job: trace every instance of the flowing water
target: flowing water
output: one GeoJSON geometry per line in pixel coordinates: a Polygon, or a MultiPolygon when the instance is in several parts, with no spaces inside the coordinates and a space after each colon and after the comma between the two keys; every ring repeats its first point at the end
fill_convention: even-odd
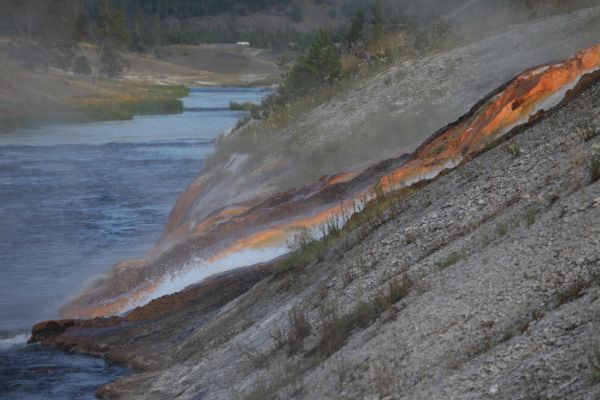
{"type": "Polygon", "coordinates": [[[259,101],[267,93],[260,89],[228,88],[193,89],[184,101],[185,112],[177,115],[137,117],[133,120],[47,127],[0,136],[0,398],[31,399],[92,398],[96,387],[126,372],[122,367],[109,366],[98,360],[24,344],[32,324],[40,320],[56,318],[61,305],[87,281],[120,260],[142,256],[160,237],[170,211],[178,195],[197,174],[205,158],[214,150],[213,141],[219,133],[231,127],[245,113],[229,111],[229,102],[259,101]]]}

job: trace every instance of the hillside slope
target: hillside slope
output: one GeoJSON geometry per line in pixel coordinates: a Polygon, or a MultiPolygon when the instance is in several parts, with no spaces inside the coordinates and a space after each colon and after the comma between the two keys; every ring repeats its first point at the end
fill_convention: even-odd
{"type": "Polygon", "coordinates": [[[203,192],[195,198],[184,219],[191,226],[214,210],[213,203],[222,206],[263,198],[279,191],[313,182],[323,175],[352,170],[358,170],[374,162],[412,151],[432,132],[463,114],[476,102],[499,85],[529,67],[551,61],[563,59],[575,51],[596,43],[600,37],[600,26],[596,23],[600,15],[600,7],[511,27],[506,31],[462,47],[452,49],[418,59],[405,60],[368,79],[349,84],[329,100],[307,112],[290,110],[289,115],[280,117],[285,121],[282,127],[273,127],[268,124],[252,124],[225,138],[219,145],[218,151],[199,178],[203,185],[203,192]]]}
{"type": "Polygon", "coordinates": [[[598,340],[598,303],[600,296],[600,138],[600,84],[597,75],[589,88],[533,124],[513,131],[514,138],[397,200],[389,211],[368,221],[361,234],[342,238],[326,255],[303,268],[271,275],[269,264],[230,273],[183,292],[157,300],[121,318],[39,324],[33,338],[49,344],[100,355],[135,366],[138,372],[98,391],[105,398],[253,399],[276,398],[336,399],[482,399],[548,398],[593,399],[600,397],[598,340]]]}
{"type": "MultiPolygon", "coordinates": [[[[370,195],[362,191],[373,174],[360,172],[368,165],[389,157],[408,153],[434,131],[466,110],[503,82],[497,76],[511,76],[532,66],[531,59],[546,60],[596,42],[599,35],[597,21],[600,7],[515,27],[508,31],[469,45],[398,65],[365,81],[352,85],[320,106],[297,116],[282,128],[270,127],[269,122],[249,125],[224,139],[219,145],[219,151],[198,178],[179,199],[173,210],[162,241],[145,259],[118,264],[72,299],[63,310],[67,317],[92,317],[118,314],[164,294],[179,290],[215,272],[264,261],[287,252],[286,241],[293,238],[302,227],[315,228],[341,207],[353,207],[347,203],[370,195]],[[319,178],[322,173],[345,171],[350,173],[319,178]],[[286,192],[278,192],[291,186],[297,187],[286,192]],[[348,185],[336,185],[347,180],[348,185]]],[[[522,100],[515,99],[514,103],[506,104],[508,113],[519,111],[522,100]]]]}
{"type": "Polygon", "coordinates": [[[257,399],[274,398],[335,399],[339,398],[406,399],[554,398],[593,399],[599,396],[600,357],[598,339],[600,176],[600,79],[597,71],[583,77],[584,85],[569,90],[581,71],[595,71],[600,64],[598,46],[565,62],[531,69],[533,65],[563,57],[598,41],[600,7],[520,25],[470,44],[398,64],[366,80],[349,85],[316,108],[291,116],[281,128],[252,123],[222,139],[219,152],[176,204],[163,241],[146,259],[120,263],[70,302],[64,315],[93,317],[118,314],[174,288],[195,283],[184,291],[159,298],[118,317],[43,322],[34,327],[33,340],[130,364],[136,372],[98,391],[105,398],[257,399]],[[340,231],[336,221],[327,220],[330,235],[320,243],[302,237],[291,257],[215,275],[199,283],[201,277],[238,265],[248,265],[281,242],[281,224],[286,235],[324,216],[333,202],[344,212],[344,202],[363,190],[370,180],[382,183],[420,155],[425,159],[417,179],[409,175],[403,190],[377,195],[350,219],[351,228],[340,231]],[[536,112],[545,104],[527,102],[537,94],[567,99],[550,112],[536,112]],[[439,176],[426,167],[430,160],[446,162],[439,176]],[[432,132],[478,103],[468,114],[430,137],[432,132]],[[352,173],[319,177],[320,174],[347,169],[352,173]],[[524,69],[521,78],[493,89],[524,69]],[[485,141],[506,134],[508,142],[485,141]],[[425,141],[415,153],[401,156],[425,141]],[[474,146],[455,146],[463,139],[474,146]],[[312,184],[272,195],[308,182],[312,184]]]}

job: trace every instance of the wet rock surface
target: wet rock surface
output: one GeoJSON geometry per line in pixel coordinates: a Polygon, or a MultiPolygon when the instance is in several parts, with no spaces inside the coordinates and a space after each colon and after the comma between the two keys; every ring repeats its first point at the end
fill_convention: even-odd
{"type": "Polygon", "coordinates": [[[73,319],[40,322],[33,327],[30,342],[39,342],[65,349],[104,357],[113,362],[124,363],[140,370],[150,370],[165,367],[171,360],[168,349],[175,343],[188,335],[223,305],[236,298],[270,274],[269,266],[259,265],[214,276],[179,293],[161,297],[121,317],[99,318],[85,320],[73,319]],[[187,321],[182,326],[182,318],[187,321]]]}

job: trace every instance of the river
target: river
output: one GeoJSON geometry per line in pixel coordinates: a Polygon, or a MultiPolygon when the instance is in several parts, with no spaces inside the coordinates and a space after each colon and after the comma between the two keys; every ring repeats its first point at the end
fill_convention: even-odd
{"type": "Polygon", "coordinates": [[[32,324],[41,320],[56,318],[62,304],[88,281],[118,261],[144,255],[159,239],[176,198],[197,175],[205,158],[214,151],[213,143],[218,134],[234,125],[246,113],[229,111],[229,102],[257,102],[268,93],[261,89],[231,88],[194,88],[184,100],[183,114],[136,117],[132,120],[44,127],[0,136],[0,399],[39,399],[94,398],[94,389],[127,371],[124,367],[108,366],[100,360],[24,344],[32,324]]]}

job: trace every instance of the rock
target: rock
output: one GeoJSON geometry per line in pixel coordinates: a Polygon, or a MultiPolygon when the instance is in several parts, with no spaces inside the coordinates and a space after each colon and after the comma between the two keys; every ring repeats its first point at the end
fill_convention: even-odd
{"type": "Polygon", "coordinates": [[[32,329],[32,333],[28,343],[41,342],[47,341],[52,338],[56,337],[64,332],[69,328],[74,327],[77,321],[70,319],[66,319],[62,320],[55,320],[45,321],[35,324],[32,329]]]}
{"type": "Polygon", "coordinates": [[[491,386],[488,393],[493,396],[494,396],[499,393],[499,389],[498,385],[495,384],[491,386]]]}

